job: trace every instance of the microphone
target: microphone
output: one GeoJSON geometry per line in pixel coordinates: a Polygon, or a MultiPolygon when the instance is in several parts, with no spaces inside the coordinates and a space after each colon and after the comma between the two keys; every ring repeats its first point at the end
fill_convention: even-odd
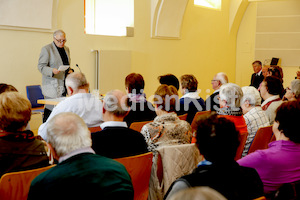
{"type": "Polygon", "coordinates": [[[76,66],[80,71],[81,73],[81,70],[78,65],[77,63],[76,66]]]}

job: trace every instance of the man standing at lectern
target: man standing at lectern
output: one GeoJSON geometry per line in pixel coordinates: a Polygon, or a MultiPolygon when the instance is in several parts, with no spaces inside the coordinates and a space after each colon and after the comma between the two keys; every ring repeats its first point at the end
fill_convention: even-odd
{"type": "Polygon", "coordinates": [[[254,72],[252,75],[251,79],[251,83],[250,86],[252,86],[256,88],[257,90],[259,87],[261,82],[263,81],[264,77],[262,73],[262,65],[261,61],[254,61],[252,64],[254,72]]]}
{"type": "MultiPolygon", "coordinates": [[[[66,35],[64,31],[60,30],[56,30],[53,34],[53,42],[43,47],[40,54],[38,64],[38,69],[42,74],[42,92],[46,100],[47,99],[52,98],[56,98],[66,96],[66,90],[64,82],[67,74],[69,73],[70,67],[66,69],[60,71],[59,68],[61,66],[70,66],[70,53],[69,48],[65,46],[66,40],[66,35]]],[[[43,122],[45,122],[53,109],[53,105],[47,105],[45,106],[43,122]]]]}

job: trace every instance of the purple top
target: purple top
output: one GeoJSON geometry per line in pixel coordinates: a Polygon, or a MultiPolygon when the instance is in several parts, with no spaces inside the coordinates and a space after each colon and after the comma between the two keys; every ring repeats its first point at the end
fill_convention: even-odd
{"type": "Polygon", "coordinates": [[[262,150],[258,150],[248,155],[237,161],[239,165],[247,167],[255,168],[260,176],[261,179],[264,185],[264,192],[267,193],[275,191],[284,183],[288,183],[300,180],[300,144],[295,143],[291,141],[278,140],[270,143],[268,149],[262,150]]]}

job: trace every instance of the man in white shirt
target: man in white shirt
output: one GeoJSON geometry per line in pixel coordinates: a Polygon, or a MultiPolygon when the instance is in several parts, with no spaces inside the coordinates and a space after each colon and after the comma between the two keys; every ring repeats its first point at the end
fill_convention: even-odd
{"type": "Polygon", "coordinates": [[[67,76],[66,81],[66,86],[69,97],[64,100],[57,105],[53,110],[46,122],[42,124],[39,128],[38,133],[43,139],[47,141],[47,124],[50,119],[56,115],[63,112],[71,112],[76,114],[80,116],[84,120],[88,127],[93,127],[100,126],[103,122],[102,110],[103,106],[101,101],[96,97],[89,93],[89,85],[84,74],[80,72],[75,72],[67,76]]]}

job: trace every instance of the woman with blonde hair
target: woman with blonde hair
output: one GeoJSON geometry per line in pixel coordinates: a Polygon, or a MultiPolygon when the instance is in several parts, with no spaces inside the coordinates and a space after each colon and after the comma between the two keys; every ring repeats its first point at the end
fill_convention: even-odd
{"type": "Polygon", "coordinates": [[[31,105],[28,99],[24,97],[17,92],[5,92],[0,95],[0,147],[1,145],[0,154],[0,177],[5,173],[15,171],[19,171],[37,168],[42,167],[49,165],[49,160],[47,154],[45,150],[44,143],[40,140],[36,139],[31,131],[25,129],[31,117],[31,105]]]}

